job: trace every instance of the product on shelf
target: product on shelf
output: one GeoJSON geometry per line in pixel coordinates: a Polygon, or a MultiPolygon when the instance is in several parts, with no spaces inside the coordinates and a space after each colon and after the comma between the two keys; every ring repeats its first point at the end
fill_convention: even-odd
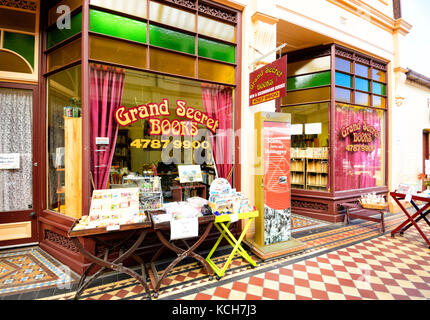
{"type": "Polygon", "coordinates": [[[123,184],[131,185],[139,187],[139,192],[140,210],[157,210],[162,208],[163,202],[163,198],[161,185],[161,181],[160,177],[156,176],[152,177],[143,177],[129,174],[131,175],[123,177],[123,184]]]}
{"type": "Polygon", "coordinates": [[[219,178],[214,180],[210,187],[209,205],[215,215],[229,214],[234,213],[242,213],[256,210],[254,206],[253,208],[249,203],[249,200],[240,193],[233,189],[231,187],[227,180],[222,178],[219,178]]]}
{"type": "Polygon", "coordinates": [[[361,195],[360,201],[361,205],[365,208],[376,209],[381,209],[387,206],[387,204],[383,195],[378,195],[375,193],[370,193],[365,195],[361,195]]]}

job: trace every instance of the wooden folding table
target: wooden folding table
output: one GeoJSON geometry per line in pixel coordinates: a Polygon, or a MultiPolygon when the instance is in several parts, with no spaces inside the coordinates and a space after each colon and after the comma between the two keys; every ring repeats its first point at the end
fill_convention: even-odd
{"type": "Polygon", "coordinates": [[[119,229],[110,231],[105,227],[72,231],[78,221],[77,219],[68,232],[69,236],[82,255],[88,259],[91,263],[81,277],[74,299],[78,300],[84,290],[107,269],[109,269],[127,274],[134,278],[141,283],[145,290],[148,300],[150,300],[150,291],[146,281],[145,265],[140,257],[134,254],[135,250],[140,246],[152,224],[148,217],[148,221],[134,224],[120,225],[119,229]],[[142,276],[129,268],[125,267],[121,262],[130,257],[140,264],[142,276]],[[96,242],[96,253],[92,254],[82,245],[80,239],[90,238],[96,242]],[[97,265],[102,267],[89,278],[87,278],[91,269],[97,265]],[[100,247],[102,252],[98,253],[97,247],[100,247]]]}
{"type": "MultiPolygon", "coordinates": [[[[195,251],[206,238],[208,235],[214,223],[215,216],[211,215],[199,217],[198,220],[199,226],[207,225],[201,235],[197,237],[193,245],[191,246],[186,242],[190,239],[169,240],[170,226],[170,221],[161,222],[157,223],[157,219],[153,219],[153,228],[160,241],[163,246],[155,253],[150,262],[150,267],[148,270],[149,277],[154,291],[153,297],[157,299],[159,290],[163,281],[169,273],[179,262],[188,257],[195,259],[201,263],[203,267],[209,275],[209,279],[212,280],[214,273],[210,266],[203,257],[196,253],[195,251]],[[155,264],[161,254],[167,249],[171,250],[178,255],[166,268],[160,278],[156,269],[155,264]],[[183,243],[186,249],[182,249],[176,245],[177,241],[183,243]]],[[[162,212],[151,212],[151,217],[157,214],[162,212]]]]}
{"type": "Polygon", "coordinates": [[[417,223],[421,220],[424,220],[430,228],[430,223],[426,216],[430,213],[430,198],[418,196],[419,195],[412,195],[410,201],[416,213],[411,214],[408,212],[400,201],[401,199],[405,199],[407,195],[402,193],[392,192],[390,194],[405,215],[406,215],[407,219],[391,232],[391,236],[394,237],[396,233],[402,234],[413,225],[416,228],[429,247],[430,249],[430,241],[428,237],[424,233],[420,227],[417,223]],[[418,208],[417,201],[421,201],[424,205],[420,208],[418,208]]]}

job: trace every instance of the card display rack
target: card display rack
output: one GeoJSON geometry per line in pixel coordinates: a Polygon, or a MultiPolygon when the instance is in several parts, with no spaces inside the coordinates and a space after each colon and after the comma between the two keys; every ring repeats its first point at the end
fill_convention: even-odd
{"type": "Polygon", "coordinates": [[[140,210],[151,211],[158,210],[162,207],[163,203],[163,195],[161,185],[161,178],[157,176],[151,177],[129,176],[123,178],[123,185],[127,185],[129,187],[135,186],[139,188],[139,196],[140,210]]]}

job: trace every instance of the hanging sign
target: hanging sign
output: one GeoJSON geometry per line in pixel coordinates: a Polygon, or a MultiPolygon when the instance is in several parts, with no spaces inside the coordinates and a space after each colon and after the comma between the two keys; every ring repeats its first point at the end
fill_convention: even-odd
{"type": "Polygon", "coordinates": [[[0,155],[0,169],[19,169],[20,167],[20,154],[18,153],[3,153],[1,154],[0,155]]]}
{"type": "Polygon", "coordinates": [[[286,85],[287,57],[283,55],[283,57],[273,62],[250,73],[249,80],[250,90],[249,105],[252,106],[278,98],[285,96],[286,92],[286,85]]]}

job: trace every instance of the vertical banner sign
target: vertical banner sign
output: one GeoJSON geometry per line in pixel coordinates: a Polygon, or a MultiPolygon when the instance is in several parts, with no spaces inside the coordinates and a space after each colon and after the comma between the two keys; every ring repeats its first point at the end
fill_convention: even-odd
{"type": "Polygon", "coordinates": [[[291,124],[288,122],[274,122],[264,121],[263,133],[264,149],[264,220],[264,244],[266,245],[289,240],[291,239],[291,224],[290,217],[291,213],[290,186],[290,128],[291,124]]]}
{"type": "Polygon", "coordinates": [[[252,106],[278,98],[285,96],[286,92],[286,86],[287,56],[283,56],[283,57],[271,63],[252,72],[249,77],[250,89],[249,105],[252,106]]]}

